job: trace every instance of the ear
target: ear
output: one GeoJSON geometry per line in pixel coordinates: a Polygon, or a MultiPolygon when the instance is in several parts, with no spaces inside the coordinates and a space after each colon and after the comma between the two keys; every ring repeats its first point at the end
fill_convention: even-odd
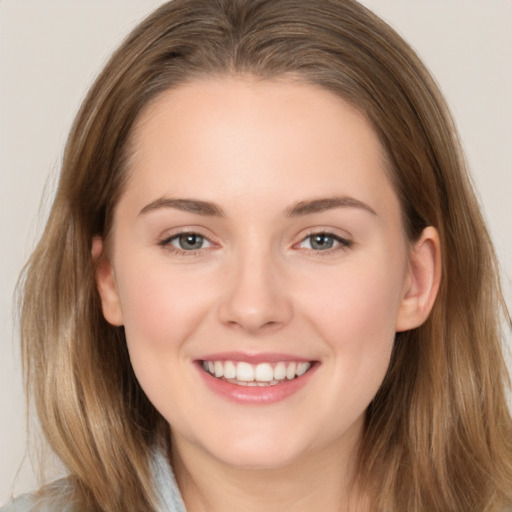
{"type": "Polygon", "coordinates": [[[94,237],[92,243],[92,256],[96,264],[95,278],[98,291],[101,299],[103,314],[107,322],[115,326],[119,326],[123,325],[123,319],[118,292],[112,266],[110,261],[104,253],[104,246],[102,237],[94,237]]]}
{"type": "Polygon", "coordinates": [[[410,249],[408,277],[405,282],[404,291],[397,318],[396,327],[396,332],[409,330],[417,327],[426,321],[431,311],[440,286],[441,274],[441,252],[439,236],[437,230],[432,227],[426,227],[422,233],[419,239],[410,249]]]}

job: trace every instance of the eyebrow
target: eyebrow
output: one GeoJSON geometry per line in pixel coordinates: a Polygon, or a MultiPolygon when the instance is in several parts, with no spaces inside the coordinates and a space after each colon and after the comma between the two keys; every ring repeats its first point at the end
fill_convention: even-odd
{"type": "Polygon", "coordinates": [[[286,215],[289,217],[295,217],[318,213],[337,208],[356,208],[364,210],[377,217],[376,211],[367,204],[357,199],[346,196],[342,197],[321,198],[308,201],[301,201],[294,206],[286,210],[286,215]]]}
{"type": "Polygon", "coordinates": [[[204,216],[211,216],[224,217],[225,215],[222,209],[214,203],[192,199],[187,199],[167,198],[163,197],[152,202],[147,205],[140,211],[139,215],[151,212],[163,208],[171,208],[186,212],[193,213],[204,216]]]}
{"type": "MultiPolygon", "coordinates": [[[[318,213],[337,208],[356,208],[364,210],[377,217],[377,212],[367,204],[357,199],[346,196],[341,197],[320,198],[307,201],[302,201],[284,211],[287,217],[297,217],[311,214],[318,213]]],[[[170,208],[203,216],[208,216],[225,217],[224,211],[216,204],[211,202],[192,199],[183,199],[162,197],[154,201],[143,207],[139,214],[140,215],[164,208],[170,208]]]]}

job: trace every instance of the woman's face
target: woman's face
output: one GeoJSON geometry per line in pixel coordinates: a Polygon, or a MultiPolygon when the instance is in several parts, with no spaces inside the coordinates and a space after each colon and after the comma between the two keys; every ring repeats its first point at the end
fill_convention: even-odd
{"type": "Polygon", "coordinates": [[[408,244],[403,233],[399,203],[386,174],[384,153],[369,123],[353,107],[325,90],[300,83],[224,77],[198,80],[162,94],[144,111],[135,128],[128,183],[115,211],[111,250],[97,273],[105,317],[113,324],[124,324],[133,370],[149,399],[169,423],[178,449],[238,467],[278,467],[326,450],[352,451],[361,431],[364,412],[384,378],[412,282],[408,244]]]}

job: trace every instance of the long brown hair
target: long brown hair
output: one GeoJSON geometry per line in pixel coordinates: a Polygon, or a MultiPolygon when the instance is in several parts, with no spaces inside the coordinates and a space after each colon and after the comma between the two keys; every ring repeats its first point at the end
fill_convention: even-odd
{"type": "Polygon", "coordinates": [[[263,79],[289,75],[332,91],[357,106],[373,126],[386,151],[392,181],[401,202],[405,228],[412,241],[429,225],[438,229],[442,246],[443,281],[428,322],[416,329],[398,334],[387,378],[369,408],[358,463],[358,479],[377,511],[498,511],[512,502],[512,424],[505,398],[507,375],[501,349],[500,321],[508,315],[501,293],[493,248],[470,183],[452,119],[437,86],[414,52],[390,27],[354,0],[175,0],[160,7],[129,35],[94,83],[81,108],[68,138],[58,190],[44,234],[26,267],[22,281],[21,337],[27,390],[32,396],[46,440],[70,472],[71,491],[81,510],[124,511],[153,510],[154,502],[148,457],[152,446],[169,428],[141,390],[132,371],[122,328],[111,326],[104,320],[95,286],[91,243],[94,235],[108,236],[113,210],[123,190],[131,129],[142,109],[161,92],[200,76],[216,74],[249,74],[263,79]]]}

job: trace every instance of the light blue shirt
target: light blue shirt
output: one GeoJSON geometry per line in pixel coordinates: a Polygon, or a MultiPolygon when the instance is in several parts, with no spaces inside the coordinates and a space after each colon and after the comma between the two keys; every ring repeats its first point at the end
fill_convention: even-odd
{"type": "MultiPolygon", "coordinates": [[[[159,450],[155,450],[152,455],[151,466],[154,482],[156,494],[159,504],[158,512],[186,512],[185,507],[172,470],[165,455],[159,450]]],[[[65,496],[70,494],[66,491],[67,483],[64,478],[61,482],[63,487],[62,498],[52,498],[51,500],[42,498],[38,498],[30,494],[26,494],[19,497],[0,509],[1,512],[79,512],[72,503],[69,503],[65,496]]]]}

